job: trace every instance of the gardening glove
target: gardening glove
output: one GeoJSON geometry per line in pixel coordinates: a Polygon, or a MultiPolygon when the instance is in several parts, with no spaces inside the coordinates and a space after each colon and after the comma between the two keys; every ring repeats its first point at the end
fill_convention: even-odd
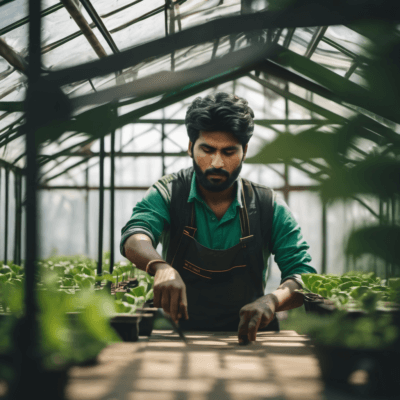
{"type": "Polygon", "coordinates": [[[187,319],[189,318],[187,308],[186,287],[179,273],[172,267],[167,264],[164,264],[157,269],[154,278],[154,284],[153,288],[154,292],[154,307],[163,308],[164,311],[170,315],[174,322],[178,322],[180,318],[184,317],[187,319]]]}
{"type": "Polygon", "coordinates": [[[240,315],[240,320],[238,330],[238,334],[239,344],[245,344],[256,341],[256,336],[259,329],[268,325],[274,317],[275,313],[275,302],[267,295],[241,308],[239,315],[240,315]]]}

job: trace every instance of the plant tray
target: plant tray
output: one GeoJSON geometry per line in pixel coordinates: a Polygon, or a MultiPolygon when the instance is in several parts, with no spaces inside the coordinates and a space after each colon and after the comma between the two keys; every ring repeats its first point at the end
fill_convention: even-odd
{"type": "Polygon", "coordinates": [[[142,314],[118,314],[111,318],[110,323],[115,330],[123,341],[130,342],[134,342],[138,340],[139,336],[139,323],[142,318],[142,314]]]}
{"type": "Polygon", "coordinates": [[[325,298],[320,295],[313,293],[302,293],[304,302],[304,305],[306,312],[317,313],[321,315],[325,315],[330,314],[336,310],[333,302],[325,298]]]}

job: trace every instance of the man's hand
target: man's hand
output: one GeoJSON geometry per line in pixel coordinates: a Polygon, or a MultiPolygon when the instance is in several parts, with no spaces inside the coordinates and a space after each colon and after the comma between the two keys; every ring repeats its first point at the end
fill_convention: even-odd
{"type": "Polygon", "coordinates": [[[245,305],[240,311],[240,319],[238,331],[238,335],[239,343],[243,344],[256,341],[256,336],[259,328],[262,328],[268,325],[274,317],[276,307],[274,299],[268,295],[259,299],[252,303],[245,305]]]}
{"type": "Polygon", "coordinates": [[[167,264],[156,264],[157,268],[154,278],[154,306],[163,308],[164,312],[168,313],[176,323],[182,316],[188,319],[186,287],[179,273],[173,268],[167,264]]]}

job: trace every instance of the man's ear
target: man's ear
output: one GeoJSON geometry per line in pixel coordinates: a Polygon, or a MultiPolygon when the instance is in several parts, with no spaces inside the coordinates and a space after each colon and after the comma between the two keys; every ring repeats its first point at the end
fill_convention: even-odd
{"type": "Polygon", "coordinates": [[[189,142],[188,151],[187,151],[189,156],[192,158],[193,158],[193,154],[192,149],[193,144],[190,140],[189,142]]]}
{"type": "Polygon", "coordinates": [[[246,157],[248,146],[248,144],[246,144],[243,150],[243,157],[242,161],[243,161],[247,158],[246,157]]]}

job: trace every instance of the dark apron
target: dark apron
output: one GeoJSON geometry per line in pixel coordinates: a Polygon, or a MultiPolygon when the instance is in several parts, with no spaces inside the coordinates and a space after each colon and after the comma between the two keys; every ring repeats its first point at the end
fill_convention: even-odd
{"type": "MultiPolygon", "coordinates": [[[[257,266],[251,265],[250,250],[249,245],[254,241],[254,235],[250,235],[249,220],[246,207],[239,209],[240,216],[241,234],[240,243],[226,250],[212,250],[200,244],[195,238],[196,229],[194,203],[193,201],[192,206],[190,225],[184,227],[180,243],[171,264],[178,271],[186,286],[188,305],[189,320],[180,320],[180,327],[185,330],[232,331],[237,331],[240,319],[239,314],[241,308],[257,299],[262,288],[262,282],[257,279],[254,270],[257,266]]],[[[263,330],[279,330],[279,325],[276,318],[263,330]]]]}

